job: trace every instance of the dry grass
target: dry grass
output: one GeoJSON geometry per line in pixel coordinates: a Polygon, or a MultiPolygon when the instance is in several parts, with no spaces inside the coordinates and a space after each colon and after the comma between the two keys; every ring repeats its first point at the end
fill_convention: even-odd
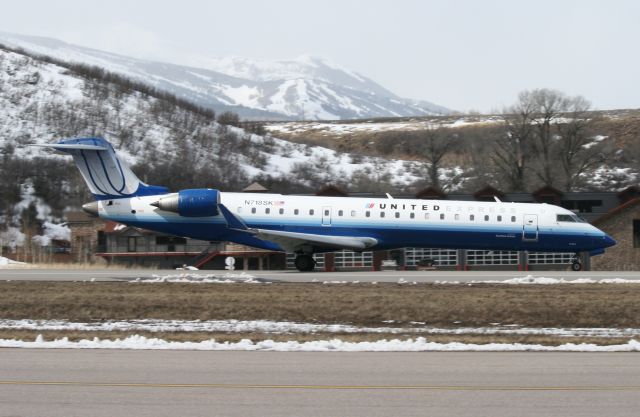
{"type": "Polygon", "coordinates": [[[410,321],[424,322],[428,325],[442,327],[471,326],[488,326],[493,323],[512,324],[535,327],[640,327],[640,288],[636,285],[535,285],[519,286],[489,285],[457,286],[424,284],[412,286],[393,284],[336,285],[280,283],[266,285],[222,284],[217,285],[168,283],[152,284],[116,282],[0,282],[0,317],[10,319],[66,319],[74,321],[117,319],[211,319],[268,320],[321,323],[341,323],[368,326],[380,326],[385,320],[394,320],[393,326],[409,325],[410,321]]]}

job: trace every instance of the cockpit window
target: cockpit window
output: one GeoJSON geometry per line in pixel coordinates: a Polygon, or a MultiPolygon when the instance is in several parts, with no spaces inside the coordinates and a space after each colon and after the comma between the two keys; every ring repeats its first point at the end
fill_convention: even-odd
{"type": "Polygon", "coordinates": [[[587,223],[587,220],[586,220],[578,215],[573,215],[572,217],[574,218],[576,222],[583,223],[587,223]]]}
{"type": "Polygon", "coordinates": [[[575,216],[564,214],[558,214],[557,217],[557,221],[560,222],[577,222],[577,220],[573,217],[575,216]]]}

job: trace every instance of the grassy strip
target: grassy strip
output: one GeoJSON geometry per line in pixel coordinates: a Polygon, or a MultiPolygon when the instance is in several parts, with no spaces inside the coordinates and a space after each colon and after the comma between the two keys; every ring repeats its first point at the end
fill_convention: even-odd
{"type": "Polygon", "coordinates": [[[380,326],[383,321],[394,320],[393,326],[409,325],[411,321],[424,322],[428,325],[440,327],[472,326],[476,327],[489,326],[493,323],[512,324],[534,327],[640,327],[640,288],[636,285],[611,284],[559,285],[437,285],[431,284],[409,285],[387,284],[327,285],[307,283],[279,283],[267,285],[231,284],[208,284],[97,282],[0,282],[0,317],[10,319],[67,319],[73,321],[117,319],[185,319],[218,320],[222,319],[290,321],[316,323],[345,323],[363,326],[380,326]]]}
{"type": "MultiPolygon", "coordinates": [[[[218,342],[226,342],[235,343],[245,338],[256,342],[267,340],[273,340],[277,342],[296,341],[301,342],[338,339],[347,342],[370,342],[396,339],[401,340],[416,339],[418,335],[402,334],[360,334],[338,333],[290,334],[193,332],[158,332],[90,331],[86,332],[76,331],[44,331],[22,330],[0,330],[0,339],[11,339],[28,341],[33,340],[40,334],[46,342],[65,337],[72,341],[97,337],[103,340],[123,339],[133,335],[140,335],[149,338],[157,338],[170,341],[185,342],[197,342],[214,339],[218,342]]],[[[470,344],[506,343],[535,344],[554,346],[569,343],[586,343],[600,345],[611,345],[624,344],[628,342],[628,338],[569,337],[525,335],[455,335],[440,334],[424,336],[429,342],[448,343],[456,342],[470,344]]]]}

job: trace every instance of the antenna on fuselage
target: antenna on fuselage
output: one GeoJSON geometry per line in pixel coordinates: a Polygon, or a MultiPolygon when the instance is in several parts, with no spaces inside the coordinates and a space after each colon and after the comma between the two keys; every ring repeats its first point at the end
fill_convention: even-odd
{"type": "Polygon", "coordinates": [[[387,198],[390,199],[395,199],[388,193],[386,193],[387,198]]]}
{"type": "Polygon", "coordinates": [[[494,196],[495,201],[498,203],[502,203],[502,201],[496,196],[494,196]]]}

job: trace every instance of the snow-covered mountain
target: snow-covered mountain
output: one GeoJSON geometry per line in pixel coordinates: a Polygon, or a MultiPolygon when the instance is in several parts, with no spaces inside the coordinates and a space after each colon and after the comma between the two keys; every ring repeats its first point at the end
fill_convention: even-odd
{"type": "Polygon", "coordinates": [[[69,44],[55,39],[13,34],[0,32],[0,43],[67,61],[94,65],[148,83],[153,86],[217,111],[232,110],[247,119],[342,119],[449,114],[450,110],[427,101],[420,101],[401,98],[368,78],[333,63],[328,60],[304,55],[293,60],[281,61],[267,61],[236,57],[224,58],[213,58],[194,56],[186,59],[186,66],[138,59],[69,44]]]}

